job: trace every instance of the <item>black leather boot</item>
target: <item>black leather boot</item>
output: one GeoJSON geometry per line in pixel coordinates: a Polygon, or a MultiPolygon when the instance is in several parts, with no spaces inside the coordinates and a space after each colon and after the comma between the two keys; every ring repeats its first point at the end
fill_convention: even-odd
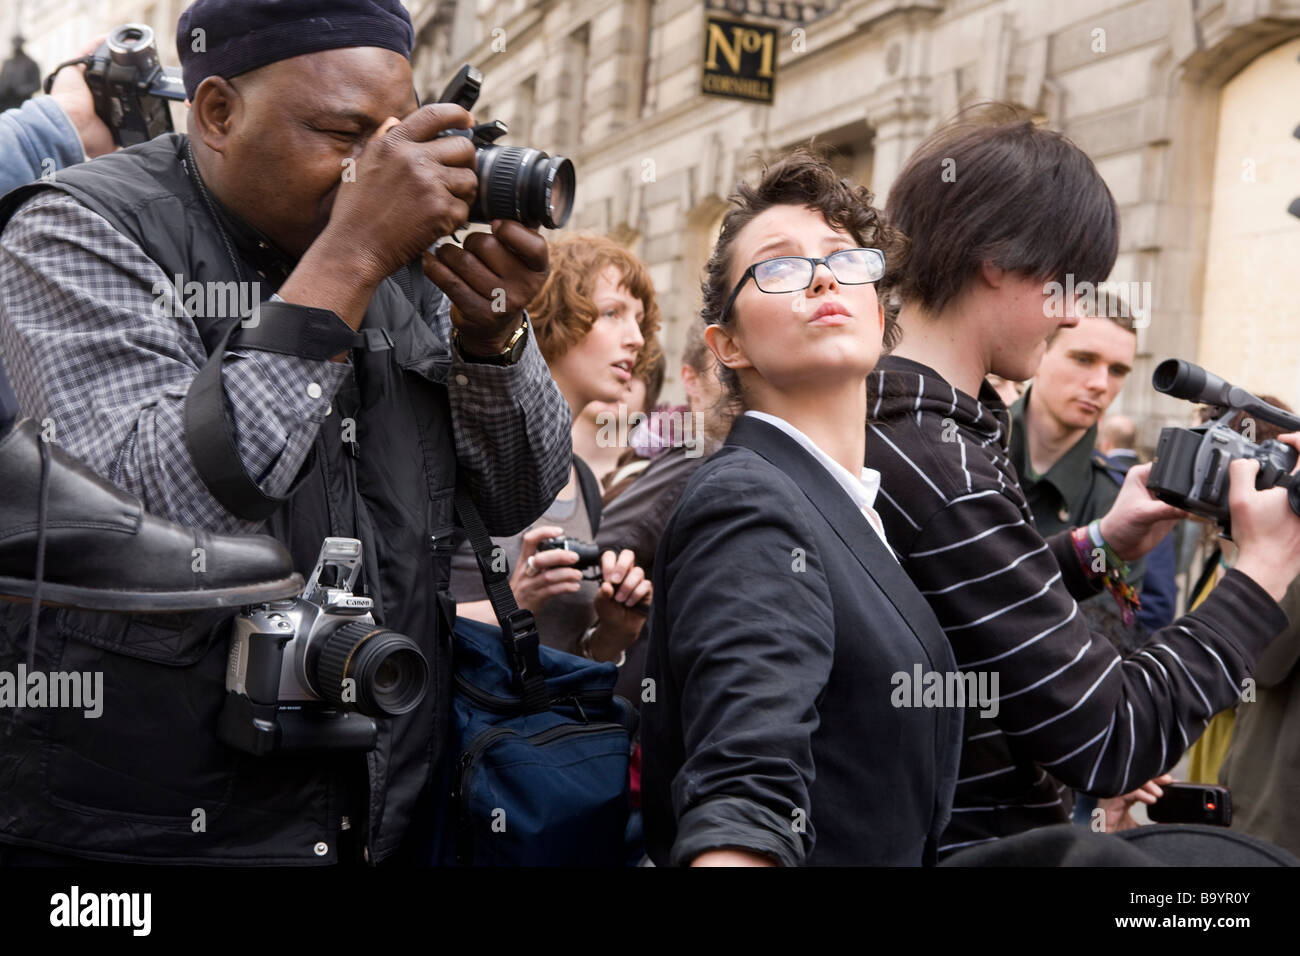
{"type": "Polygon", "coordinates": [[[0,438],[0,597],[93,610],[136,612],[195,610],[258,603],[297,595],[303,587],[303,577],[293,571],[290,553],[272,537],[219,535],[179,525],[144,512],[139,500],[105,480],[56,444],[41,441],[35,421],[23,418],[0,438]]]}

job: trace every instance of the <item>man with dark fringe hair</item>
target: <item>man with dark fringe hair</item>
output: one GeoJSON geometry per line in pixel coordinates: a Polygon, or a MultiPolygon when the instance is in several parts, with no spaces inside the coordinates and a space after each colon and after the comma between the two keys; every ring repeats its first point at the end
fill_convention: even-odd
{"type": "Polygon", "coordinates": [[[1248,528],[1241,560],[1205,603],[1126,657],[1088,626],[1075,603],[1104,589],[1128,603],[1122,570],[1163,538],[1180,512],[1155,500],[1144,487],[1150,465],[1134,467],[1105,517],[1045,539],[1039,535],[1008,455],[1009,413],[985,375],[1020,381],[1033,377],[1051,334],[1078,323],[1074,301],[1054,309],[1047,287],[1104,281],[1117,258],[1118,220],[1115,202],[1091,160],[1069,140],[1008,107],[969,112],[933,135],[910,159],[892,187],[886,213],[908,238],[908,252],[892,261],[886,283],[896,298],[901,343],[869,376],[866,463],[883,475],[878,503],[890,545],[940,620],[962,671],[996,672],[1001,695],[993,717],[968,707],[952,820],[939,844],[940,855],[1067,819],[1062,792],[1067,787],[1099,796],[1130,795],[1116,810],[1119,819],[1134,800],[1154,801],[1158,785],[1134,790],[1171,767],[1217,711],[1233,704],[1259,653],[1287,621],[1277,602],[1300,567],[1300,523],[1278,496],[1254,491],[1252,465],[1233,463],[1233,532],[1248,528]]]}

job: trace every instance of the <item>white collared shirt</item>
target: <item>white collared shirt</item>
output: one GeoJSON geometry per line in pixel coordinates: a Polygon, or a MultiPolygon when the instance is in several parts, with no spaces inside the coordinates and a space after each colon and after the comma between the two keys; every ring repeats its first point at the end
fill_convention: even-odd
{"type": "Polygon", "coordinates": [[[890,554],[895,555],[887,540],[881,520],[873,506],[880,488],[881,476],[877,470],[863,467],[858,478],[824,452],[804,433],[782,418],[761,411],[750,410],[743,413],[775,426],[798,443],[823,465],[859,508],[890,554]]]}

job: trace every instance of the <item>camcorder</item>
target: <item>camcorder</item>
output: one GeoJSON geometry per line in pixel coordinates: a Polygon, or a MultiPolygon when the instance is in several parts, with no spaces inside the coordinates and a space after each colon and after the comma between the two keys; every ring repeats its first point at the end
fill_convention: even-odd
{"type": "Polygon", "coordinates": [[[61,63],[45,80],[44,91],[50,93],[55,75],[65,66],[86,64],[85,81],[91,91],[96,113],[110,130],[117,145],[126,147],[149,141],[159,135],[174,132],[168,101],[184,101],[186,96],[180,69],[161,67],[152,28],[142,24],[130,23],[114,29],[92,55],[61,63]]]}
{"type": "MultiPolygon", "coordinates": [[[[489,223],[495,219],[515,220],[530,228],[561,228],[572,213],[575,191],[575,171],[571,161],[530,147],[498,146],[494,143],[509,131],[505,122],[495,120],[469,128],[443,131],[439,136],[465,136],[475,145],[478,191],[470,210],[469,222],[489,223]]],[[[478,99],[482,85],[481,71],[465,63],[440,96],[439,102],[455,104],[470,111],[478,99]]]]}
{"type": "Polygon", "coordinates": [[[301,596],[246,608],[233,622],[226,677],[227,696],[218,721],[218,736],[225,744],[258,755],[274,752],[367,751],[376,745],[379,719],[405,714],[419,706],[429,687],[429,665],[423,653],[411,638],[376,625],[372,616],[373,600],[353,592],[361,567],[361,541],[352,538],[326,537],[315,568],[301,596]]]}
{"type": "Polygon", "coordinates": [[[1228,499],[1230,462],[1239,458],[1254,458],[1260,465],[1255,488],[1285,487],[1291,509],[1300,516],[1300,484],[1291,473],[1297,462],[1297,451],[1273,438],[1257,444],[1228,424],[1239,410],[1289,431],[1300,430],[1300,418],[1263,400],[1189,362],[1172,358],[1159,364],[1153,374],[1153,388],[1170,396],[1225,409],[1219,418],[1195,428],[1166,427],[1161,431],[1156,451],[1155,462],[1147,482],[1148,489],[1161,500],[1220,524],[1224,537],[1231,537],[1228,499]]]}

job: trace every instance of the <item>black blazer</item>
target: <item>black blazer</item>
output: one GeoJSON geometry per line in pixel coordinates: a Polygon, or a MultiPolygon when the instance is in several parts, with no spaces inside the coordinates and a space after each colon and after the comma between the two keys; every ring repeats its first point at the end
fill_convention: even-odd
{"type": "Polygon", "coordinates": [[[763,852],[785,863],[916,865],[932,861],[936,841],[949,816],[959,757],[961,709],[894,706],[894,673],[956,670],[950,647],[929,606],[841,486],[814,457],[781,430],[756,418],[741,416],[724,446],[691,477],[661,538],[654,574],[654,607],[642,707],[643,803],[648,853],[657,865],[684,864],[708,849],[730,847],[763,852]]]}

